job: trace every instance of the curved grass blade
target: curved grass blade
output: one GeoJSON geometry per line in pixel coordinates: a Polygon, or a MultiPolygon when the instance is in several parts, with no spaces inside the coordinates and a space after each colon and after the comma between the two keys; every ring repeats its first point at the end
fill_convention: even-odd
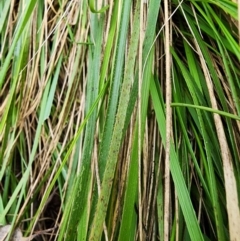
{"type": "Polygon", "coordinates": [[[213,113],[215,113],[232,119],[239,120],[240,120],[240,117],[236,115],[215,109],[208,107],[196,105],[191,104],[179,103],[172,103],[171,106],[174,107],[187,107],[194,108],[206,111],[213,113]]]}
{"type": "Polygon", "coordinates": [[[98,10],[95,9],[94,2],[96,0],[90,0],[88,1],[89,7],[92,13],[104,13],[109,7],[109,5],[107,5],[98,10]]]}

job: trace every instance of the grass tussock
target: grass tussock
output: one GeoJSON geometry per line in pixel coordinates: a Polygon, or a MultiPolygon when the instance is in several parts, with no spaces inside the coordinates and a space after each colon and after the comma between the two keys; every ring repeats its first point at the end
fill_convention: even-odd
{"type": "Polygon", "coordinates": [[[240,81],[239,13],[237,1],[224,0],[186,1],[171,0],[126,1],[66,1],[6,0],[0,4],[0,200],[0,234],[5,235],[6,240],[11,240],[11,233],[36,240],[121,240],[215,240],[222,241],[239,239],[240,155],[240,81]]]}

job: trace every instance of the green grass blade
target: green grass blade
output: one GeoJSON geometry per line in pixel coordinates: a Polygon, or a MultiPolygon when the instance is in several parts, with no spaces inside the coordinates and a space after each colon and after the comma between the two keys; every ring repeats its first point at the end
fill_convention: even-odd
{"type": "Polygon", "coordinates": [[[119,152],[120,147],[123,135],[124,135],[123,131],[126,117],[127,107],[129,102],[130,96],[131,84],[134,74],[134,66],[137,49],[138,45],[139,31],[139,0],[135,12],[133,26],[133,33],[130,41],[128,58],[127,59],[125,73],[120,96],[119,105],[117,113],[114,127],[112,140],[110,148],[103,180],[102,185],[100,196],[98,200],[97,207],[90,235],[90,240],[99,240],[101,236],[103,228],[103,223],[105,219],[109,200],[111,191],[112,184],[119,152]]]}
{"type": "MultiPolygon", "coordinates": [[[[179,165],[179,161],[175,152],[173,144],[171,144],[171,151],[170,155],[171,159],[170,166],[171,173],[175,186],[179,201],[185,220],[191,239],[197,241],[204,240],[201,232],[200,227],[195,214],[190,198],[181,169],[179,165]]],[[[152,81],[150,86],[151,96],[153,101],[154,109],[156,113],[157,120],[160,131],[164,144],[166,140],[165,125],[165,115],[163,109],[161,108],[161,104],[154,81],[152,81]]]]}
{"type": "MultiPolygon", "coordinates": [[[[138,174],[138,162],[137,164],[138,156],[138,123],[135,128],[130,161],[125,193],[123,209],[122,220],[120,228],[118,240],[129,240],[134,239],[135,232],[136,226],[137,215],[135,211],[135,205],[137,201],[138,182],[137,178],[138,174]]],[[[152,42],[154,39],[155,32],[153,26],[156,26],[157,19],[160,5],[160,1],[151,1],[149,5],[148,14],[147,24],[146,29],[146,37],[144,40],[143,58],[144,68],[143,72],[142,95],[142,102],[141,106],[142,110],[141,123],[142,127],[141,129],[143,133],[141,135],[143,140],[144,127],[145,127],[147,113],[149,94],[150,79],[152,70],[153,55],[152,42]]]]}
{"type": "Polygon", "coordinates": [[[176,107],[178,106],[194,108],[206,111],[213,113],[217,113],[218,114],[232,119],[239,120],[240,120],[240,116],[235,115],[230,113],[228,113],[224,111],[217,110],[209,107],[202,106],[189,104],[181,103],[172,103],[171,105],[172,107],[176,107]]]}

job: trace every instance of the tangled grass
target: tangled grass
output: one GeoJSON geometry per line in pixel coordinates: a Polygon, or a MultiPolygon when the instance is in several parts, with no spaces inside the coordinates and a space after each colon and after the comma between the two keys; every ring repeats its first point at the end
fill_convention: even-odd
{"type": "Polygon", "coordinates": [[[0,224],[7,227],[6,240],[10,240],[17,227],[26,238],[38,240],[189,240],[238,240],[240,236],[239,222],[240,173],[240,82],[239,11],[237,2],[229,0],[180,1],[176,0],[122,1],[83,1],[77,0],[67,1],[5,0],[0,2],[0,187],[0,224]]]}

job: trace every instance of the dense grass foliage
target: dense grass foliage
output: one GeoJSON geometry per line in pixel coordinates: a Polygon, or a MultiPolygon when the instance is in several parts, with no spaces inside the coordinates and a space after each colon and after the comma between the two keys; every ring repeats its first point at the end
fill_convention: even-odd
{"type": "Polygon", "coordinates": [[[67,1],[5,0],[0,2],[0,195],[0,224],[4,226],[0,231],[10,241],[13,234],[40,240],[72,241],[77,240],[174,240],[215,241],[240,240],[240,213],[239,209],[240,191],[240,61],[239,12],[237,1],[225,0],[212,1],[148,0],[83,1],[77,0],[67,1]]]}

